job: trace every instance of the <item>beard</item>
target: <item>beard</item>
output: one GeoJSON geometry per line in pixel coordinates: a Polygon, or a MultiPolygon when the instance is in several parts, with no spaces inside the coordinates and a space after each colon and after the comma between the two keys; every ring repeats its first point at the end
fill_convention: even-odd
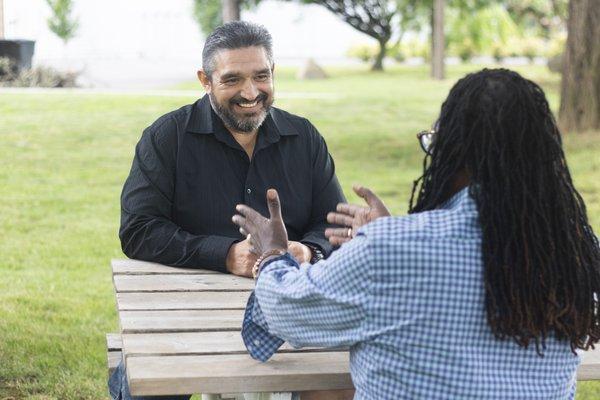
{"type": "Polygon", "coordinates": [[[212,92],[208,95],[213,109],[227,127],[232,130],[243,133],[250,133],[257,130],[262,124],[266,118],[272,104],[273,100],[269,100],[269,96],[265,92],[260,92],[256,99],[252,101],[248,101],[240,96],[236,96],[220,104],[212,92]],[[236,104],[252,103],[255,101],[262,103],[262,107],[259,111],[249,114],[239,113],[234,110],[236,104]]]}

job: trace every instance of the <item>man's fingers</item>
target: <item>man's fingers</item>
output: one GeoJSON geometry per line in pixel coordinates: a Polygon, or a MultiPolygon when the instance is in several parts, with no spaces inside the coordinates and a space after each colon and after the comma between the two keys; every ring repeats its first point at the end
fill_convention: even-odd
{"type": "Polygon", "coordinates": [[[278,195],[277,191],[274,189],[269,189],[267,192],[267,202],[270,215],[270,219],[282,220],[280,201],[278,195]]]}
{"type": "Polygon", "coordinates": [[[240,213],[242,216],[251,221],[255,223],[259,221],[260,221],[261,218],[265,218],[262,215],[250,207],[249,207],[245,205],[241,204],[236,206],[236,211],[240,213]]]}
{"type": "Polygon", "coordinates": [[[363,186],[357,185],[353,187],[353,189],[356,194],[365,200],[369,206],[373,207],[381,203],[381,200],[368,188],[363,186]]]}
{"type": "Polygon", "coordinates": [[[332,224],[345,226],[350,227],[353,225],[353,219],[352,217],[345,214],[343,214],[335,212],[331,212],[327,214],[327,221],[332,224]]]}
{"type": "Polygon", "coordinates": [[[356,213],[361,210],[365,209],[365,207],[352,204],[344,203],[339,203],[336,208],[337,213],[347,214],[351,216],[355,216],[356,213]]]}
{"type": "Polygon", "coordinates": [[[329,243],[335,246],[339,246],[349,241],[351,239],[347,237],[334,236],[328,237],[329,243]]]}
{"type": "Polygon", "coordinates": [[[248,220],[242,216],[237,214],[232,217],[232,221],[241,228],[239,230],[243,235],[242,231],[247,232],[246,235],[250,232],[247,225],[248,220]]]}
{"type": "Polygon", "coordinates": [[[349,237],[349,235],[348,234],[352,232],[348,230],[350,229],[348,228],[327,228],[325,231],[325,236],[328,238],[332,236],[345,237],[349,237]]]}

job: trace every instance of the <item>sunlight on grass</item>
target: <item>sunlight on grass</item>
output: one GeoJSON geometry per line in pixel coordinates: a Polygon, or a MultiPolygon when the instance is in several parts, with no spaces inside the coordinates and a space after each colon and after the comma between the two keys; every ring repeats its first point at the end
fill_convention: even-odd
{"type": "MultiPolygon", "coordinates": [[[[189,98],[72,94],[0,94],[0,191],[3,199],[0,203],[0,275],[0,398],[61,399],[107,399],[104,333],[118,330],[109,262],[112,257],[122,257],[117,236],[119,217],[119,197],[122,184],[129,171],[135,145],[143,129],[162,114],[189,102],[189,98]]],[[[331,69],[329,80],[305,82],[294,80],[295,70],[277,68],[277,93],[328,93],[336,96],[321,99],[281,97],[276,106],[309,118],[325,137],[336,162],[337,174],[349,199],[357,201],[350,188],[354,182],[368,185],[381,194],[394,213],[405,213],[413,180],[421,174],[422,155],[415,138],[416,132],[432,124],[449,89],[456,79],[481,66],[457,66],[449,69],[449,79],[443,82],[429,81],[427,69],[422,67],[397,67],[385,73],[370,73],[360,69],[331,69]]],[[[590,219],[596,232],[600,231],[600,132],[569,136],[565,138],[567,157],[576,184],[587,203],[590,219]]],[[[558,106],[558,78],[541,67],[522,67],[519,72],[541,83],[546,90],[554,109],[558,106]]],[[[578,400],[600,398],[600,383],[579,383],[578,400]]],[[[201,92],[198,83],[190,82],[176,88],[201,92]]]]}

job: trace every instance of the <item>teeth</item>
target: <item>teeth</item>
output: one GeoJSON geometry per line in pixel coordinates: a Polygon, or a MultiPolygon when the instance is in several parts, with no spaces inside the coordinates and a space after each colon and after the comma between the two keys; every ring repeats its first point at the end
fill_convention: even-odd
{"type": "Polygon", "coordinates": [[[249,108],[253,107],[257,105],[258,101],[256,101],[252,103],[238,103],[238,105],[245,108],[249,108]]]}

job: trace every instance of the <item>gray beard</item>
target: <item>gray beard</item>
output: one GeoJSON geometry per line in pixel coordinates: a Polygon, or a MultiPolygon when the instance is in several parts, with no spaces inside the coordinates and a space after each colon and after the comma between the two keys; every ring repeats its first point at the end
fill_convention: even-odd
{"type": "Polygon", "coordinates": [[[212,107],[215,112],[223,122],[226,127],[234,131],[244,133],[251,133],[257,130],[265,120],[270,109],[270,106],[267,106],[256,115],[251,117],[240,118],[233,113],[230,109],[220,106],[214,97],[212,93],[209,93],[209,99],[212,107]]]}

